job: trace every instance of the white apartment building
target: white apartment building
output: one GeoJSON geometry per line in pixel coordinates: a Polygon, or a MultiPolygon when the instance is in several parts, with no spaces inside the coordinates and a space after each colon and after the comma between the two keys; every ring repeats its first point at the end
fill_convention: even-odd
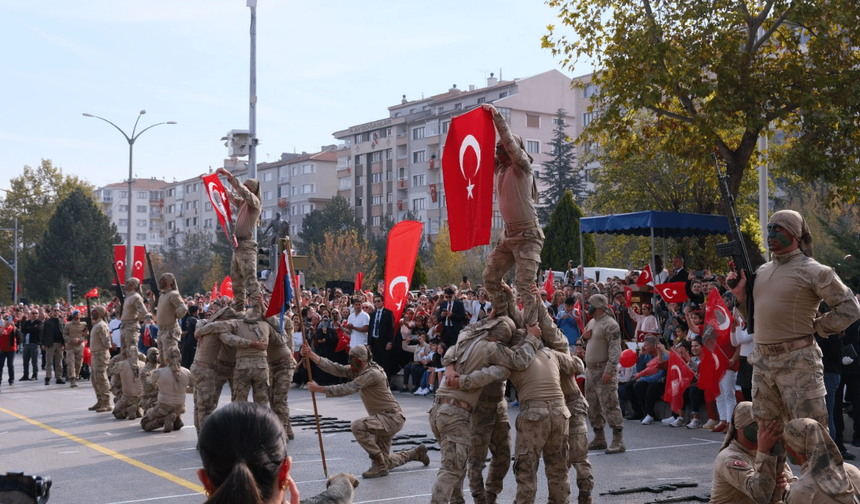
{"type": "Polygon", "coordinates": [[[100,203],[111,222],[115,224],[123,243],[127,244],[128,218],[129,205],[131,205],[132,217],[132,245],[146,245],[149,250],[161,247],[164,243],[163,222],[164,193],[169,184],[162,180],[152,179],[135,179],[132,184],[132,196],[129,200],[128,187],[128,181],[110,184],[95,191],[96,200],[100,203]]]}

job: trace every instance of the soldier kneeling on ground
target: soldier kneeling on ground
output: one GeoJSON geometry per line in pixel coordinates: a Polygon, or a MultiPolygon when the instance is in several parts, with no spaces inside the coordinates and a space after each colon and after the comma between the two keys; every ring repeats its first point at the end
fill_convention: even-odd
{"type": "Polygon", "coordinates": [[[152,380],[158,389],[158,396],[156,404],[147,411],[141,422],[141,427],[147,432],[163,426],[165,434],[180,429],[184,426],[181,416],[185,411],[186,393],[192,391],[191,372],[181,366],[181,354],[178,347],[171,347],[166,350],[166,359],[167,367],[160,368],[153,372],[152,380]]]}

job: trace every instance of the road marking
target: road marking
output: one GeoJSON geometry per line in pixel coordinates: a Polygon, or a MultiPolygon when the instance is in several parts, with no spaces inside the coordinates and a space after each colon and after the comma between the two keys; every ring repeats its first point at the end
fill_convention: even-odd
{"type": "Polygon", "coordinates": [[[410,499],[422,497],[428,497],[433,494],[416,494],[418,495],[413,495],[380,499],[371,500],[356,502],[353,504],[365,504],[379,502],[383,502],[399,500],[404,499],[410,499]]]}
{"type": "MultiPolygon", "coordinates": [[[[161,477],[195,492],[199,494],[204,494],[205,490],[202,486],[175,476],[167,472],[131,458],[113,450],[102,446],[66,432],[49,426],[40,422],[1,407],[0,411],[7,414],[46,430],[52,433],[83,445],[94,450],[134,466],[161,477]]],[[[143,502],[141,501],[125,501],[128,502],[143,502]]]]}
{"type": "MultiPolygon", "coordinates": [[[[673,445],[661,446],[657,446],[635,449],[627,449],[626,452],[631,452],[646,451],[663,449],[674,448],[681,448],[695,446],[699,446],[711,444],[721,444],[723,441],[701,440],[704,442],[698,443],[693,443],[673,445]]],[[[602,455],[599,453],[595,453],[595,455],[602,455]]]]}
{"type": "Polygon", "coordinates": [[[158,497],[143,499],[123,501],[119,501],[108,504],[127,504],[134,503],[151,501],[169,499],[182,497],[189,496],[196,496],[199,494],[195,493],[193,494],[182,494],[167,496],[158,497]]]}
{"type": "Polygon", "coordinates": [[[62,451],[58,453],[60,454],[64,454],[79,453],[78,449],[73,451],[62,451]]]}

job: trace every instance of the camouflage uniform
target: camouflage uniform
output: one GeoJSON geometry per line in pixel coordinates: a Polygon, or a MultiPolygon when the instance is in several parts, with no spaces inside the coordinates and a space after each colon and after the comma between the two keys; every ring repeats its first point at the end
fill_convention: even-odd
{"type": "Polygon", "coordinates": [[[158,395],[158,389],[152,375],[158,366],[159,355],[158,348],[148,348],[146,356],[146,363],[139,373],[143,389],[140,404],[141,408],[145,413],[156,404],[158,395]]]}
{"type": "MultiPolygon", "coordinates": [[[[111,343],[110,332],[107,324],[102,317],[98,322],[94,324],[90,339],[91,359],[92,369],[91,380],[97,399],[96,404],[89,410],[94,410],[99,412],[110,411],[110,388],[107,371],[111,343]]],[[[100,311],[103,315],[104,310],[100,311]]]]}
{"type": "Polygon", "coordinates": [[[114,404],[117,404],[122,395],[122,384],[120,375],[116,371],[116,366],[120,361],[124,359],[122,352],[109,359],[107,366],[107,372],[110,383],[110,391],[114,398],[114,404]]]}
{"type": "Polygon", "coordinates": [[[121,378],[122,391],[122,395],[116,403],[113,413],[116,418],[133,420],[143,415],[139,408],[140,398],[142,391],[142,385],[139,377],[137,364],[139,359],[139,353],[137,348],[131,348],[123,351],[123,355],[127,357],[119,362],[115,365],[114,372],[121,378]]]}
{"type": "Polygon", "coordinates": [[[297,364],[293,356],[292,322],[288,316],[284,318],[284,328],[282,332],[278,330],[279,323],[276,317],[271,317],[266,320],[273,329],[273,334],[270,338],[267,350],[267,357],[272,384],[270,388],[270,405],[273,411],[277,414],[283,425],[289,440],[294,439],[294,434],[290,423],[288,397],[294,372],[297,364]]]}
{"type": "Polygon", "coordinates": [[[563,373],[561,377],[561,383],[566,405],[571,414],[569,421],[568,448],[569,465],[575,468],[577,477],[576,481],[579,492],[579,504],[590,504],[594,481],[591,464],[588,459],[588,446],[586,418],[588,414],[588,403],[582,394],[576,381],[576,374],[563,373]]]}
{"type": "Polygon", "coordinates": [[[63,330],[63,334],[65,342],[67,371],[70,382],[70,387],[77,387],[77,381],[80,375],[80,371],[83,362],[84,344],[86,341],[86,334],[87,326],[82,322],[73,320],[70,322],[66,323],[63,330]]]}
{"type": "Polygon", "coordinates": [[[585,396],[589,410],[588,414],[595,437],[589,448],[598,449],[606,445],[604,427],[607,420],[613,431],[613,445],[620,443],[623,452],[622,432],[623,428],[623,418],[618,397],[618,385],[617,366],[620,359],[621,349],[620,328],[614,318],[605,311],[608,307],[604,296],[598,294],[590,297],[591,305],[604,310],[602,314],[595,316],[587,325],[586,332],[591,331],[591,337],[585,340],[586,348],[586,369],[585,396]],[[606,385],[602,381],[604,374],[609,374],[610,382],[606,385]]]}
{"type": "Polygon", "coordinates": [[[227,191],[228,200],[239,209],[236,219],[235,234],[238,246],[233,252],[230,274],[233,285],[234,297],[232,307],[237,313],[245,310],[246,293],[257,311],[262,315],[262,306],[257,298],[261,292],[256,278],[257,244],[252,238],[254,228],[260,224],[260,218],[262,207],[259,197],[259,182],[254,179],[248,179],[245,183],[253,183],[257,189],[253,192],[235,177],[230,177],[229,182],[238,194],[231,191],[227,191]]]}
{"type": "Polygon", "coordinates": [[[159,329],[158,333],[157,344],[159,352],[159,362],[162,366],[166,364],[166,356],[170,348],[178,348],[179,339],[181,335],[181,329],[178,323],[187,312],[187,307],[178,290],[174,275],[170,273],[163,273],[160,278],[160,284],[163,288],[156,308],[156,321],[159,329]]]}
{"type": "MultiPolygon", "coordinates": [[[[244,402],[248,400],[248,393],[253,389],[253,402],[265,405],[269,403],[269,374],[266,351],[252,348],[236,348],[236,365],[234,369],[233,384],[233,400],[244,402]]],[[[258,323],[249,323],[242,321],[235,321],[235,330],[237,335],[250,341],[261,341],[267,345],[269,341],[269,326],[266,322],[258,323]]]]}
{"type": "Polygon", "coordinates": [[[192,377],[191,372],[181,366],[181,354],[178,348],[171,348],[168,352],[169,367],[162,367],[153,372],[152,378],[158,389],[158,400],[155,406],[149,409],[141,420],[141,427],[147,432],[163,426],[165,434],[180,429],[184,425],[181,416],[186,410],[185,404],[186,394],[191,385],[192,377]]]}
{"type": "Polygon", "coordinates": [[[858,502],[860,498],[860,470],[844,461],[837,445],[830,437],[827,428],[810,419],[794,419],[785,426],[785,436],[786,442],[796,454],[805,456],[806,460],[801,467],[801,473],[797,481],[791,483],[785,496],[785,504],[805,504],[823,502],[858,502]]]}
{"type": "Polygon", "coordinates": [[[147,312],[142,296],[139,292],[139,281],[132,277],[125,283],[132,285],[133,291],[126,290],[125,302],[117,306],[117,314],[120,318],[121,324],[120,328],[121,346],[123,350],[127,348],[138,348],[138,340],[140,336],[140,325],[145,319],[147,312]]]}
{"type": "Polygon", "coordinates": [[[499,211],[505,222],[504,235],[489,256],[483,274],[483,283],[492,304],[498,310],[506,305],[500,281],[512,266],[516,266],[516,286],[524,304],[524,316],[526,324],[533,325],[537,323],[537,305],[541,304],[538,296],[531,292],[531,288],[536,280],[544,238],[538,219],[534,204],[537,200],[537,191],[531,163],[533,158],[525,151],[522,139],[512,133],[503,116],[492,107],[493,120],[500,137],[499,143],[507,153],[510,163],[504,165],[496,158],[495,170],[497,177],[499,211]]]}
{"type": "Polygon", "coordinates": [[[484,387],[471,416],[471,446],[468,461],[468,476],[471,495],[476,504],[487,502],[487,494],[492,494],[491,500],[500,494],[503,488],[503,481],[510,467],[511,449],[510,427],[507,410],[507,403],[504,397],[505,381],[498,381],[484,387]],[[488,449],[492,455],[485,483],[483,476],[488,449]]]}

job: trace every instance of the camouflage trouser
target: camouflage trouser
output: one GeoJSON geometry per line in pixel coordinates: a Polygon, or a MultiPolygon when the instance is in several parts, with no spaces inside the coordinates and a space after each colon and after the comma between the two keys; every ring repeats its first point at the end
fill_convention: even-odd
{"type": "Polygon", "coordinates": [[[113,410],[113,415],[119,419],[135,419],[140,415],[139,406],[140,396],[131,396],[123,394],[116,403],[116,404],[113,410]]]}
{"type": "Polygon", "coordinates": [[[146,431],[151,431],[164,426],[166,417],[171,413],[176,415],[176,419],[174,422],[174,431],[180,428],[184,425],[181,418],[182,414],[187,410],[185,404],[177,405],[170,405],[159,402],[156,402],[155,406],[149,409],[141,420],[141,428],[146,431]]]}
{"type": "Polygon", "coordinates": [[[249,299],[253,300],[255,296],[260,294],[259,284],[256,277],[257,243],[252,240],[246,240],[238,242],[238,246],[233,252],[230,273],[233,289],[234,298],[232,304],[233,309],[237,312],[245,311],[246,291],[249,299]]]}
{"type": "Polygon", "coordinates": [[[114,405],[118,404],[123,394],[122,389],[121,383],[117,377],[112,377],[110,380],[110,391],[114,398],[114,405]]]}
{"type": "Polygon", "coordinates": [[[520,412],[516,420],[517,431],[513,469],[517,483],[517,489],[515,503],[520,504],[529,504],[534,502],[537,489],[537,472],[541,457],[543,456],[549,496],[547,503],[552,504],[569,503],[570,489],[568,470],[568,438],[570,414],[562,400],[556,401],[525,401],[520,404],[520,412]]]}
{"type": "Polygon", "coordinates": [[[76,345],[68,344],[66,351],[66,363],[68,376],[71,384],[75,384],[79,377],[83,361],[83,355],[84,353],[82,345],[76,345]]]}
{"type": "Polygon", "coordinates": [[[472,439],[468,462],[468,475],[470,492],[477,500],[484,496],[487,491],[499,496],[503,488],[503,481],[509,469],[511,457],[511,444],[510,429],[506,402],[503,398],[497,401],[491,401],[479,400],[471,416],[471,429],[472,439]],[[492,455],[485,485],[483,475],[488,449],[492,455]]]}
{"type": "Polygon", "coordinates": [[[158,393],[158,389],[153,386],[151,391],[146,391],[141,395],[140,406],[145,413],[156,404],[157,400],[158,393]]]}
{"type": "Polygon", "coordinates": [[[606,422],[615,430],[623,430],[623,418],[618,397],[617,373],[612,373],[610,382],[606,384],[601,383],[604,372],[604,364],[590,366],[586,370],[585,397],[588,404],[588,416],[594,432],[603,431],[606,422]]]}
{"type": "Polygon", "coordinates": [[[463,480],[466,474],[471,442],[470,413],[463,409],[449,404],[434,404],[429,413],[429,420],[431,429],[439,444],[441,451],[441,465],[431,493],[431,504],[459,503],[466,503],[463,494],[463,480]]]}
{"type": "Polygon", "coordinates": [[[281,365],[270,369],[272,384],[270,388],[270,407],[274,411],[281,421],[288,436],[293,434],[290,422],[290,414],[288,402],[288,396],[291,386],[293,375],[295,369],[286,365],[281,365]]]}
{"type": "Polygon", "coordinates": [[[540,262],[540,256],[544,241],[544,236],[540,227],[535,223],[526,224],[525,227],[506,223],[504,235],[487,259],[485,268],[482,275],[484,287],[489,295],[493,307],[497,308],[506,306],[505,295],[500,286],[500,281],[508,272],[516,264],[516,274],[515,283],[518,294],[522,297],[524,319],[526,324],[533,325],[537,323],[537,305],[542,301],[530,290],[536,281],[540,262]]]}
{"type": "Polygon", "coordinates": [[[190,371],[192,375],[194,404],[194,421],[195,429],[199,432],[206,419],[217,409],[220,391],[216,386],[216,370],[196,362],[191,365],[190,371]]]}
{"type": "Polygon", "coordinates": [[[177,324],[172,327],[159,328],[157,339],[157,346],[159,353],[159,363],[162,367],[167,365],[166,359],[167,351],[171,348],[178,348],[179,341],[181,334],[181,329],[178,324],[177,324]]]}
{"type": "Polygon", "coordinates": [[[829,419],[825,401],[825,390],[823,374],[822,351],[816,344],[797,350],[774,356],[764,355],[757,346],[747,359],[753,367],[752,390],[753,414],[757,420],[779,419],[783,424],[791,419],[800,418],[812,418],[827,428],[829,419]]]}
{"type": "Polygon", "coordinates": [[[569,465],[575,468],[577,476],[576,481],[580,495],[590,495],[594,485],[594,481],[591,464],[588,459],[588,446],[586,417],[588,413],[588,403],[583,396],[579,396],[566,404],[571,414],[569,421],[568,448],[569,465]]]}
{"type": "Polygon", "coordinates": [[[102,351],[93,351],[91,354],[91,380],[93,388],[97,397],[98,402],[109,405],[110,401],[110,386],[107,373],[107,367],[110,356],[108,350],[102,351]]]}
{"type": "Polygon", "coordinates": [[[215,390],[217,394],[216,399],[216,405],[225,384],[228,384],[231,391],[231,401],[235,400],[235,397],[233,393],[234,387],[234,376],[235,362],[227,362],[219,360],[215,365],[215,390]]]}
{"type": "MultiPolygon", "coordinates": [[[[351,430],[358,443],[372,458],[380,453],[389,463],[392,438],[400,431],[405,423],[405,418],[399,410],[388,410],[372,416],[356,420],[351,423],[351,430]]],[[[399,462],[394,467],[401,465],[406,462],[408,459],[399,462]]]]}
{"type": "Polygon", "coordinates": [[[62,379],[63,343],[54,343],[50,345],[46,345],[46,378],[48,379],[52,378],[52,370],[56,372],[56,378],[62,379]]]}
{"type": "Polygon", "coordinates": [[[136,322],[129,323],[123,322],[120,328],[121,350],[131,347],[138,348],[138,342],[140,335],[140,324],[136,322]]]}
{"type": "Polygon", "coordinates": [[[265,358],[239,358],[234,369],[232,400],[235,402],[247,402],[249,391],[253,390],[253,402],[265,405],[269,403],[269,380],[268,365],[265,358]]]}

